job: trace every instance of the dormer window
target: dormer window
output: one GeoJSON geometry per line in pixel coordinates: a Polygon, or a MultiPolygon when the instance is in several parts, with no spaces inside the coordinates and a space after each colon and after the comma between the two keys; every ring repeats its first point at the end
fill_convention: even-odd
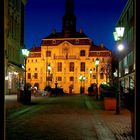
{"type": "Polygon", "coordinates": [[[79,44],[79,39],[76,39],[76,44],[79,44]]]}
{"type": "Polygon", "coordinates": [[[55,44],[56,44],[56,40],[52,40],[52,43],[55,44]]]}

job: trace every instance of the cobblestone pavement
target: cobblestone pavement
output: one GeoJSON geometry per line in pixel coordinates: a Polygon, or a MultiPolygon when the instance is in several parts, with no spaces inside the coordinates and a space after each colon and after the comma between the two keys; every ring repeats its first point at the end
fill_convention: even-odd
{"type": "MultiPolygon", "coordinates": [[[[93,97],[83,96],[77,96],[55,97],[32,97],[32,105],[25,105],[15,102],[17,101],[13,99],[12,95],[11,97],[6,97],[5,105],[6,111],[6,140],[65,140],[117,140],[134,140],[131,135],[130,117],[130,113],[126,110],[122,110],[120,115],[115,115],[115,111],[106,111],[103,109],[103,105],[101,101],[96,101],[93,97]]],[[[16,97],[13,98],[16,99],[16,97]]]]}
{"type": "MultiPolygon", "coordinates": [[[[100,120],[100,124],[106,125],[113,133],[115,136],[117,140],[134,140],[133,136],[132,138],[131,123],[131,119],[130,115],[131,116],[130,112],[126,109],[122,108],[119,115],[118,114],[117,116],[115,111],[106,111],[98,108],[95,114],[95,110],[94,113],[94,115],[100,120]]],[[[89,102],[93,105],[91,106],[95,106],[95,102],[96,104],[95,100],[94,102],[89,102]]],[[[101,105],[103,106],[102,102],[99,104],[97,105],[101,106],[101,105]]]]}
{"type": "Polygon", "coordinates": [[[86,106],[84,102],[84,98],[79,96],[67,96],[63,97],[37,97],[32,100],[32,104],[30,105],[19,105],[19,107],[15,106],[14,106],[13,110],[11,106],[11,110],[8,110],[6,114],[6,139],[9,140],[97,140],[97,137],[95,129],[93,124],[91,123],[93,118],[92,119],[92,114],[88,111],[86,106]]]}

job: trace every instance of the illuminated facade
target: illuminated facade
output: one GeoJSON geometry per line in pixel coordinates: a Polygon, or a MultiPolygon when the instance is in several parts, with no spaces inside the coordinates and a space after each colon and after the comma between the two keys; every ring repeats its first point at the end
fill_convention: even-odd
{"type": "Polygon", "coordinates": [[[102,44],[98,46],[94,44],[90,38],[86,36],[84,32],[81,29],[80,32],[76,32],[76,19],[73,10],[73,0],[66,0],[66,11],[64,17],[63,16],[62,32],[57,32],[54,30],[51,34],[46,37],[42,39],[41,46],[36,48],[35,46],[30,49],[30,53],[27,59],[26,68],[27,72],[26,75],[27,83],[29,83],[33,86],[38,85],[42,91],[49,84],[53,89],[58,82],[58,87],[63,88],[64,92],[69,93],[80,93],[80,87],[82,86],[84,90],[84,93],[88,93],[88,88],[91,84],[96,83],[97,78],[98,77],[98,85],[104,82],[109,83],[111,78],[111,66],[112,54],[110,50],[109,50],[102,44]],[[98,68],[98,76],[97,73],[95,63],[97,57],[100,60],[98,68]],[[79,79],[81,76],[85,76],[82,81],[79,79]]]}
{"type": "Polygon", "coordinates": [[[26,0],[5,0],[4,3],[4,33],[5,31],[4,38],[4,53],[5,73],[5,94],[15,94],[17,93],[19,88],[19,84],[20,80],[23,80],[23,74],[24,70],[22,69],[23,59],[21,51],[22,48],[24,48],[24,7],[26,3],[26,0]]]}

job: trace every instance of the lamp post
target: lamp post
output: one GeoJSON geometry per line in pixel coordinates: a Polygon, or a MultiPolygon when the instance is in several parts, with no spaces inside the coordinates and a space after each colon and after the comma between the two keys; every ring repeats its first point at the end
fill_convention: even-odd
{"type": "Polygon", "coordinates": [[[92,69],[90,69],[90,87],[91,85],[91,81],[92,73],[92,69]]]}
{"type": "MultiPolygon", "coordinates": [[[[122,51],[124,48],[124,46],[121,41],[122,41],[122,36],[123,38],[125,28],[123,27],[117,27],[116,26],[115,31],[114,33],[113,31],[114,39],[117,43],[117,47],[119,51],[122,51]]],[[[118,74],[117,72],[118,79],[117,83],[118,81],[118,92],[116,100],[116,114],[120,114],[120,88],[119,73],[119,60],[118,58],[118,62],[117,65],[118,63],[117,69],[118,67],[118,72],[117,70],[118,74]]]]}
{"type": "Polygon", "coordinates": [[[26,61],[29,54],[29,50],[25,49],[22,49],[22,53],[24,57],[25,70],[25,77],[24,86],[24,90],[26,90],[26,61]]]}
{"type": "Polygon", "coordinates": [[[98,100],[99,89],[98,84],[98,68],[99,62],[100,62],[98,58],[97,57],[95,62],[96,70],[96,81],[97,89],[96,96],[96,100],[98,100]]]}
{"type": "Polygon", "coordinates": [[[51,67],[49,63],[48,65],[48,85],[49,87],[50,75],[51,67]]]}
{"type": "Polygon", "coordinates": [[[80,94],[84,93],[83,92],[82,80],[83,81],[85,81],[86,77],[85,79],[85,76],[80,75],[79,79],[81,83],[80,86],[80,94]]]}

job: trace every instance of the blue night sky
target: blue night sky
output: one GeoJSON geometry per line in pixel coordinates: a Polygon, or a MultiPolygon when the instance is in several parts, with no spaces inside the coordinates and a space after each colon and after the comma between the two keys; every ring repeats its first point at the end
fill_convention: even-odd
{"type": "MultiPolygon", "coordinates": [[[[76,21],[76,25],[77,31],[80,31],[80,28],[82,28],[84,32],[88,37],[92,39],[95,45],[99,45],[100,43],[104,43],[104,44],[108,49],[113,50],[115,46],[114,38],[113,37],[113,33],[115,26],[116,23],[127,1],[128,0],[74,0],[74,12],[77,20],[76,21]]],[[[25,9],[25,47],[29,49],[30,48],[35,44],[35,45],[39,47],[41,43],[41,39],[49,35],[52,31],[55,28],[57,32],[61,32],[62,30],[62,17],[64,16],[65,12],[65,0],[27,0],[27,3],[25,9]]]]}

